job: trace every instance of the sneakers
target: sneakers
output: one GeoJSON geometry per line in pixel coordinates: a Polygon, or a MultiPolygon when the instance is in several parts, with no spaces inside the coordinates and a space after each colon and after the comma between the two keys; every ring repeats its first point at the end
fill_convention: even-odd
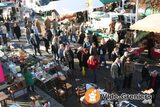
{"type": "Polygon", "coordinates": [[[107,66],[105,67],[108,69],[111,67],[107,66]]]}
{"type": "Polygon", "coordinates": [[[152,100],[150,99],[146,100],[146,99],[141,102],[144,104],[152,104],[152,100]]]}
{"type": "Polygon", "coordinates": [[[152,107],[155,107],[155,105],[156,104],[152,103],[152,107]]]}
{"type": "Polygon", "coordinates": [[[104,65],[102,62],[100,66],[103,67],[104,65]]]}
{"type": "Polygon", "coordinates": [[[138,87],[141,88],[141,86],[138,82],[138,87]]]}

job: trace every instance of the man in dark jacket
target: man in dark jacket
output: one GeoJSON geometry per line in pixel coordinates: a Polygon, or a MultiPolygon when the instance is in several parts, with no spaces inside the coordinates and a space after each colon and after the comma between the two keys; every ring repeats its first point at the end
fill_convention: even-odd
{"type": "Polygon", "coordinates": [[[68,46],[66,46],[65,53],[64,51],[66,61],[67,61],[70,69],[73,70],[74,68],[74,54],[70,47],[68,46]]]}
{"type": "Polygon", "coordinates": [[[52,43],[52,39],[53,37],[52,33],[50,29],[48,29],[47,31],[46,29],[46,34],[48,41],[49,39],[50,45],[52,43]]]}
{"type": "Polygon", "coordinates": [[[152,72],[151,73],[149,87],[150,90],[151,88],[155,91],[152,93],[152,106],[155,106],[156,97],[158,90],[160,86],[160,76],[159,76],[157,71],[155,70],[152,72]]]}
{"type": "Polygon", "coordinates": [[[50,44],[49,43],[49,39],[47,37],[43,37],[42,39],[44,42],[46,52],[49,53],[48,49],[49,49],[50,44]]]}
{"type": "Polygon", "coordinates": [[[14,33],[19,41],[20,41],[21,34],[21,30],[19,25],[16,23],[15,23],[14,27],[13,30],[14,28],[14,33]]]}
{"type": "Polygon", "coordinates": [[[109,38],[109,40],[108,40],[106,45],[108,49],[108,59],[110,60],[111,59],[111,55],[113,50],[115,46],[115,42],[116,43],[113,38],[109,38]]]}
{"type": "Polygon", "coordinates": [[[106,50],[107,50],[107,48],[106,45],[102,39],[101,43],[98,49],[98,52],[100,56],[100,64],[103,66],[103,64],[105,64],[105,61],[106,61],[106,50]],[[104,63],[103,63],[104,62],[104,63]]]}
{"type": "Polygon", "coordinates": [[[41,56],[40,45],[40,40],[39,35],[35,34],[34,35],[32,30],[31,33],[32,31],[31,35],[30,42],[32,45],[34,49],[35,53],[36,56],[37,54],[37,50],[38,52],[41,56]]]}
{"type": "Polygon", "coordinates": [[[146,62],[145,62],[143,67],[142,70],[142,74],[141,72],[142,76],[142,79],[138,85],[138,87],[141,87],[141,84],[145,82],[146,82],[146,83],[148,87],[150,76],[149,71],[148,66],[149,68],[149,64],[146,62]]]}

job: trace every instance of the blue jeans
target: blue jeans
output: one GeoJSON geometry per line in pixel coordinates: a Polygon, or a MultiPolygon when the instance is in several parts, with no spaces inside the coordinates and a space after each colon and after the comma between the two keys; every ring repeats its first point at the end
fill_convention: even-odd
{"type": "Polygon", "coordinates": [[[115,78],[114,81],[114,86],[115,86],[117,91],[120,91],[122,88],[122,78],[118,77],[119,78],[115,78]]]}
{"type": "Polygon", "coordinates": [[[74,41],[72,39],[74,36],[76,42],[77,40],[76,34],[72,33],[70,36],[70,42],[74,41]]]}
{"type": "Polygon", "coordinates": [[[96,83],[97,82],[97,78],[96,71],[95,69],[90,71],[92,72],[91,76],[91,81],[92,83],[96,83]]]}
{"type": "Polygon", "coordinates": [[[101,64],[104,60],[105,63],[106,59],[105,61],[105,55],[101,54],[100,57],[100,62],[101,64]]]}

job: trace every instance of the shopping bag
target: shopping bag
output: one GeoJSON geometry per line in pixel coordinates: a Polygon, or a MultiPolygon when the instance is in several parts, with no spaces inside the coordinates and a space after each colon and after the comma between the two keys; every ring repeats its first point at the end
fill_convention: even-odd
{"type": "Polygon", "coordinates": [[[85,76],[86,70],[85,72],[85,67],[83,65],[82,70],[82,76],[85,76]]]}

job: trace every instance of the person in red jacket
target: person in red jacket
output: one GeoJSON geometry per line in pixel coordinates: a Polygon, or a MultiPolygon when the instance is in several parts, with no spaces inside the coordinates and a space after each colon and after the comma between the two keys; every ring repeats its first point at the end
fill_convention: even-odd
{"type": "Polygon", "coordinates": [[[93,83],[96,83],[97,81],[96,70],[98,66],[98,62],[97,58],[92,55],[91,55],[87,61],[88,67],[92,72],[92,77],[91,78],[93,83]]]}

